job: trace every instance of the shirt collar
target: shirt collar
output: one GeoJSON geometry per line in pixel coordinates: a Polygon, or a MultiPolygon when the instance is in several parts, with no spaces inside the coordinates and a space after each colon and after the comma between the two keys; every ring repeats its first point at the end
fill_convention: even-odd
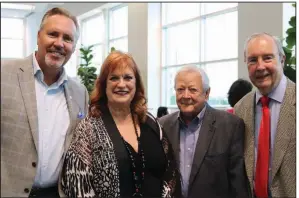
{"type": "MultiPolygon", "coordinates": [[[[287,80],[284,74],[283,74],[281,79],[277,87],[272,90],[268,95],[268,97],[280,103],[282,102],[286,88],[287,82],[287,80]]],[[[257,105],[260,99],[263,95],[261,94],[259,90],[257,90],[256,93],[256,103],[257,105]]]]}
{"type": "MultiPolygon", "coordinates": [[[[201,119],[202,120],[206,110],[206,103],[203,108],[199,114],[191,121],[194,122],[194,120],[197,120],[197,123],[200,123],[201,119]]],[[[178,119],[180,123],[185,125],[185,123],[181,117],[181,112],[179,112],[178,117],[178,119]]]]}
{"type": "MultiPolygon", "coordinates": [[[[44,76],[42,70],[41,70],[36,58],[35,53],[33,55],[33,66],[34,76],[40,81],[44,84],[47,85],[44,82],[44,76]]],[[[63,68],[62,66],[62,72],[59,78],[54,84],[57,84],[55,85],[60,86],[67,82],[68,80],[65,70],[64,66],[63,68]]]]}

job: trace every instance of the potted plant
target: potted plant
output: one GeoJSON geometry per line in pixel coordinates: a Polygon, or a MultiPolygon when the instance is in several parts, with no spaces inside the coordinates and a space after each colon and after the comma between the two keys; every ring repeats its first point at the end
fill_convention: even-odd
{"type": "MultiPolygon", "coordinates": [[[[285,38],[287,46],[283,46],[283,49],[285,53],[286,58],[284,68],[284,74],[291,80],[296,83],[296,57],[295,53],[296,43],[296,16],[292,16],[289,21],[290,28],[288,28],[286,32],[287,34],[286,38],[285,38]]],[[[296,4],[292,4],[293,7],[296,7],[296,4]]]]}
{"type": "Polygon", "coordinates": [[[93,57],[92,52],[93,45],[85,47],[83,45],[80,49],[81,57],[82,60],[77,72],[78,76],[80,76],[81,81],[85,86],[90,94],[93,89],[95,80],[96,80],[97,76],[95,72],[97,71],[96,67],[92,66],[92,61],[93,57]]]}

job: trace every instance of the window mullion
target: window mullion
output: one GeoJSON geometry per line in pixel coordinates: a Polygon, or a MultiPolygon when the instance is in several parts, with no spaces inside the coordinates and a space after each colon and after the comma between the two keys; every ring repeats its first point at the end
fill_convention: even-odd
{"type": "Polygon", "coordinates": [[[108,55],[110,50],[109,49],[109,13],[108,9],[104,9],[103,11],[104,27],[105,29],[104,34],[103,49],[102,60],[104,60],[107,55],[108,55]]]}

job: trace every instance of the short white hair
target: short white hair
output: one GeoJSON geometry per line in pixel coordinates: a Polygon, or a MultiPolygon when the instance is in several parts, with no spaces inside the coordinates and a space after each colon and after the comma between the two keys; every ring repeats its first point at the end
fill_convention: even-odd
{"type": "Polygon", "coordinates": [[[247,51],[248,43],[254,38],[265,36],[267,36],[273,39],[276,45],[279,55],[280,59],[284,56],[285,56],[285,54],[283,48],[282,43],[279,38],[268,33],[263,32],[261,33],[257,33],[253,34],[248,38],[247,39],[244,45],[244,60],[246,63],[246,55],[247,51]]]}
{"type": "Polygon", "coordinates": [[[185,65],[187,66],[183,66],[181,69],[180,68],[176,74],[175,79],[175,87],[176,85],[177,76],[181,73],[184,72],[191,73],[195,72],[199,74],[200,74],[202,81],[203,89],[205,93],[210,87],[209,83],[209,79],[204,69],[198,67],[194,65],[185,65]]]}

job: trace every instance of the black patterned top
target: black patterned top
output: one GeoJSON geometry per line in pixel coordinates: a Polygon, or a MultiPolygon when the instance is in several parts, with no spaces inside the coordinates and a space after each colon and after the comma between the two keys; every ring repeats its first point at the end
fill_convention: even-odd
{"type": "MultiPolygon", "coordinates": [[[[66,196],[71,197],[127,197],[132,197],[134,190],[130,160],[127,151],[120,135],[110,113],[106,111],[105,115],[99,118],[87,117],[82,120],[75,129],[73,140],[66,155],[62,172],[61,187],[66,196]]],[[[180,177],[172,149],[169,142],[160,126],[151,114],[147,114],[147,118],[145,123],[141,125],[141,141],[143,145],[144,153],[146,160],[146,167],[143,189],[143,197],[173,197],[180,194],[180,177]]]]}

